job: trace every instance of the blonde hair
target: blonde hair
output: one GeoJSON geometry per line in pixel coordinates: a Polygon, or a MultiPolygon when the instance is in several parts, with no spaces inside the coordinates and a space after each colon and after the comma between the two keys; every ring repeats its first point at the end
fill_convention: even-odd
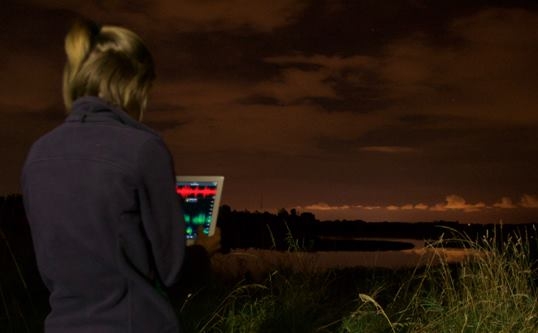
{"type": "Polygon", "coordinates": [[[150,53],[139,36],[127,29],[116,26],[106,26],[98,27],[94,22],[78,20],[72,27],[65,38],[65,50],[67,57],[63,79],[63,92],[64,104],[69,112],[71,108],[73,101],[82,96],[98,96],[110,103],[120,107],[134,118],[141,120],[147,101],[150,88],[155,76],[153,60],[150,53]]]}

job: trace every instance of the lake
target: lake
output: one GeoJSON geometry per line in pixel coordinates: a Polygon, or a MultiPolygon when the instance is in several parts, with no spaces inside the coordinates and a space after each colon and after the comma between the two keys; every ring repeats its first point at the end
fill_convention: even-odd
{"type": "MultiPolygon", "coordinates": [[[[366,241],[368,245],[377,244],[385,244],[392,241],[399,246],[407,244],[405,249],[397,250],[364,251],[356,250],[338,250],[307,252],[297,251],[282,251],[259,249],[235,249],[226,254],[216,254],[211,261],[216,272],[243,274],[247,273],[252,275],[261,277],[270,272],[285,267],[300,271],[320,271],[337,268],[358,267],[370,267],[395,268],[413,267],[437,260],[441,258],[445,259],[449,262],[459,262],[469,256],[478,254],[477,250],[449,248],[433,248],[425,245],[424,241],[414,239],[356,238],[352,240],[358,243],[357,247],[362,248],[361,242],[366,241]]],[[[351,241],[347,238],[346,242],[351,241]]]]}

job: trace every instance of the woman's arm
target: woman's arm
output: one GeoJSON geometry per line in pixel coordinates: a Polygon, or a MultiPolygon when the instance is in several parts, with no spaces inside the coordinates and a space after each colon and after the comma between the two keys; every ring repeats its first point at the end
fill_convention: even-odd
{"type": "Polygon", "coordinates": [[[142,186],[139,195],[142,219],[145,231],[151,244],[152,252],[158,275],[163,284],[168,287],[176,282],[183,260],[185,252],[185,240],[183,216],[180,205],[179,198],[175,190],[175,174],[171,155],[161,139],[156,138],[146,142],[142,148],[139,157],[139,164],[141,172],[142,186]]]}

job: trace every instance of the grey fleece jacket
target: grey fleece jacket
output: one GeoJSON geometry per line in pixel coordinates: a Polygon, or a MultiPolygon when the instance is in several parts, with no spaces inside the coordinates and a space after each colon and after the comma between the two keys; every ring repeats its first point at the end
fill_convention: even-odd
{"type": "Polygon", "coordinates": [[[39,139],[32,147],[25,162],[21,179],[26,212],[30,224],[38,266],[42,279],[49,290],[51,311],[45,322],[45,333],[136,333],[179,332],[180,328],[174,310],[164,296],[156,290],[155,285],[171,286],[177,280],[185,252],[184,224],[179,201],[175,189],[173,160],[162,140],[155,132],[131,118],[121,110],[96,97],[84,97],[75,101],[71,112],[64,123],[39,139]]]}

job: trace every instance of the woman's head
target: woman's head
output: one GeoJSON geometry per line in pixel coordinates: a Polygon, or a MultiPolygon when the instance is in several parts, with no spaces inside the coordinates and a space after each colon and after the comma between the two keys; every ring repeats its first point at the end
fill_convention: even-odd
{"type": "Polygon", "coordinates": [[[77,21],[67,34],[65,41],[65,49],[67,56],[67,60],[64,71],[63,86],[63,94],[65,107],[70,110],[73,101],[82,96],[98,96],[112,104],[122,108],[135,118],[141,120],[147,101],[150,88],[155,76],[153,60],[150,53],[139,36],[127,29],[115,26],[98,26],[92,22],[77,21]]]}

